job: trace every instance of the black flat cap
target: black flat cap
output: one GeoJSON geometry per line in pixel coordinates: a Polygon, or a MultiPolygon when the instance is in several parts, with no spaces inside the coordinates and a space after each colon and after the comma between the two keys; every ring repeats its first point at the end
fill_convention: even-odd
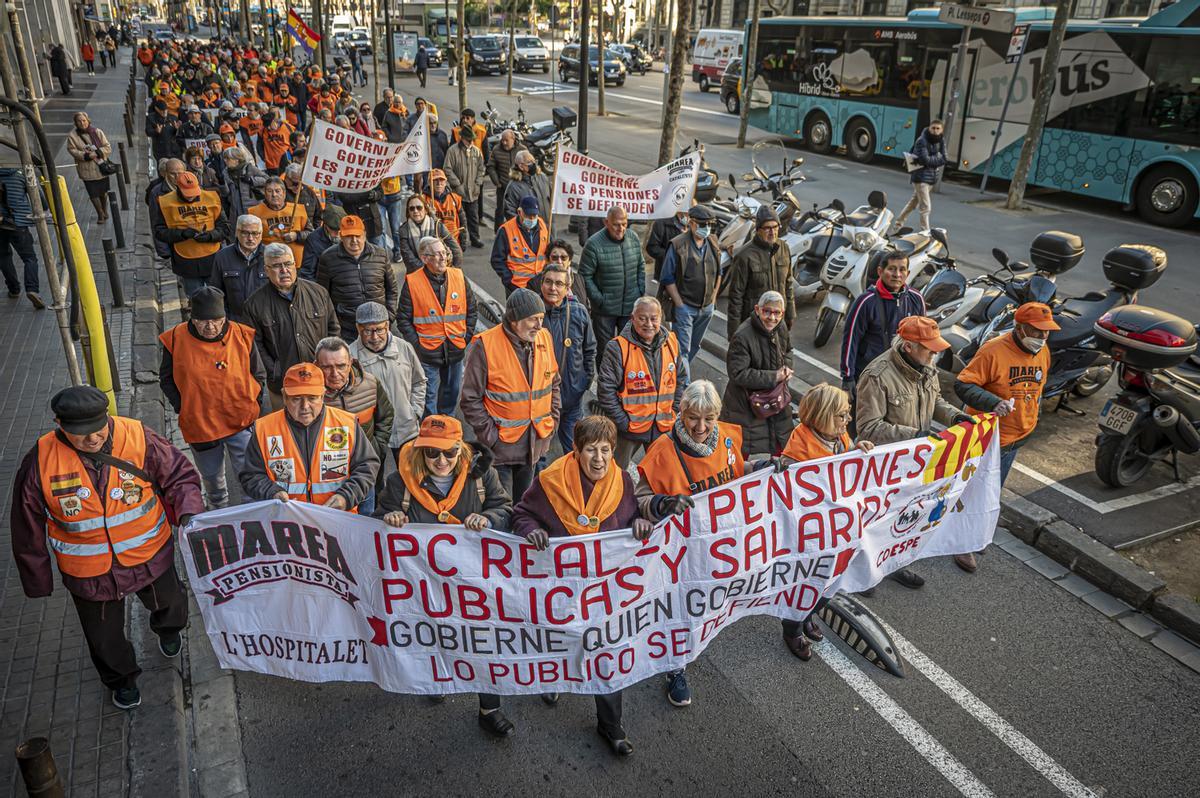
{"type": "Polygon", "coordinates": [[[690,218],[700,222],[711,221],[714,217],[712,211],[703,205],[694,205],[688,212],[690,218]]]}
{"type": "Polygon", "coordinates": [[[86,435],[96,432],[106,425],[108,414],[108,400],[106,394],[91,385],[69,387],[61,390],[53,396],[50,403],[51,409],[63,430],[71,434],[86,435]]]}

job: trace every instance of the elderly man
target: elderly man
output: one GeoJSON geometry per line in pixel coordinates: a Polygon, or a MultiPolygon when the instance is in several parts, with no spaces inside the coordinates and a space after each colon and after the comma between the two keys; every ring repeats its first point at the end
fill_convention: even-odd
{"type": "Polygon", "coordinates": [[[727,337],[731,339],[743,321],[751,316],[756,301],[765,291],[776,291],[785,298],[784,326],[790,332],[795,314],[792,257],[787,243],[780,240],[780,221],[773,209],[765,205],[759,209],[756,219],[756,233],[750,244],[744,247],[733,260],[725,276],[729,283],[727,312],[728,316],[727,337]]]}
{"type": "Polygon", "coordinates": [[[438,237],[425,237],[418,244],[418,252],[423,264],[422,268],[408,274],[401,292],[396,324],[400,336],[410,343],[418,355],[427,378],[426,415],[452,415],[457,404],[462,380],[464,355],[474,333],[476,318],[475,296],[461,269],[450,266],[449,252],[438,237]]]}
{"type": "Polygon", "coordinates": [[[373,375],[382,384],[393,407],[393,417],[389,444],[393,461],[403,443],[416,436],[420,421],[424,414],[427,380],[424,370],[412,345],[391,332],[387,309],[375,302],[367,302],[359,307],[356,314],[358,337],[349,347],[350,355],[368,375],[373,375]]]}
{"type": "Polygon", "coordinates": [[[382,128],[384,123],[384,115],[392,105],[392,99],[395,95],[394,89],[390,87],[385,87],[382,91],[382,99],[376,104],[372,110],[372,115],[375,120],[377,127],[382,128]]]}
{"type": "Polygon", "coordinates": [[[150,626],[165,657],[178,656],[182,643],[180,634],[188,619],[188,601],[175,569],[172,522],[183,526],[204,509],[199,477],[187,458],[167,440],[135,419],[109,416],[107,395],[92,386],[74,386],[59,391],[49,402],[58,427],[42,436],[22,460],[15,475],[11,515],[11,541],[16,569],[28,598],[50,597],[54,586],[51,553],[75,606],[94,667],[118,708],[128,710],[140,705],[139,670],[133,647],[125,636],[125,597],[134,593],[150,612],[150,626]]]}
{"type": "Polygon", "coordinates": [[[484,179],[485,165],[481,152],[475,141],[476,133],[474,127],[463,127],[458,129],[458,135],[454,144],[448,149],[443,167],[450,189],[461,197],[470,244],[473,248],[482,248],[479,229],[481,219],[482,197],[482,187],[484,179]]]}
{"type": "Polygon", "coordinates": [[[263,357],[273,408],[278,409],[283,406],[281,390],[284,375],[293,364],[312,361],[317,343],[322,339],[340,333],[340,325],[332,302],[327,292],[316,283],[298,278],[292,252],[285,244],[276,243],[266,246],[263,257],[264,269],[269,283],[250,296],[244,307],[247,323],[255,329],[259,350],[263,357]]]}
{"type": "Polygon", "coordinates": [[[607,343],[598,368],[597,397],[603,413],[614,421],[619,432],[615,454],[618,464],[625,469],[639,448],[648,446],[660,436],[670,431],[675,423],[681,394],[687,383],[686,362],[675,334],[663,328],[661,305],[654,297],[641,297],[634,303],[631,319],[618,336],[607,343]]]}
{"type": "Polygon", "coordinates": [[[303,362],[289,367],[283,381],[284,408],[257,420],[247,449],[246,464],[239,477],[243,491],[249,500],[303,501],[352,512],[372,490],[380,463],[374,448],[353,414],[333,407],[326,407],[324,400],[326,389],[321,371],[313,363],[303,362]]]}
{"type": "Polygon", "coordinates": [[[509,296],[502,323],[480,334],[467,352],[460,407],[464,418],[473,429],[477,440],[493,452],[495,467],[509,496],[522,496],[534,478],[538,461],[547,454],[561,411],[560,374],[550,334],[543,326],[545,307],[539,295],[526,288],[518,288],[509,296]]]}
{"type": "Polygon", "coordinates": [[[579,272],[585,283],[599,350],[604,353],[608,343],[629,321],[634,304],[645,294],[645,263],[639,238],[629,227],[627,211],[617,204],[609,210],[605,218],[603,229],[590,236],[585,245],[579,261],[579,272]]]}
{"type": "Polygon", "coordinates": [[[527,151],[524,145],[518,143],[515,132],[509,128],[501,132],[498,145],[492,149],[486,171],[487,176],[496,189],[495,198],[494,229],[498,229],[510,216],[505,215],[505,190],[511,179],[511,172],[515,165],[515,157],[521,152],[527,151]]]}
{"type": "Polygon", "coordinates": [[[303,279],[316,281],[317,261],[323,253],[338,244],[340,237],[340,224],[347,214],[341,206],[329,203],[320,214],[321,225],[309,234],[305,241],[299,272],[303,279]]]}
{"type": "Polygon", "coordinates": [[[591,386],[596,374],[596,340],[587,309],[571,294],[572,278],[570,245],[563,241],[554,241],[550,246],[547,265],[542,273],[531,281],[528,287],[539,292],[546,308],[544,324],[551,336],[562,382],[561,387],[561,410],[557,433],[564,452],[572,452],[574,428],[582,414],[585,394],[591,386]]]}
{"type": "Polygon", "coordinates": [[[721,420],[738,424],[742,429],[743,455],[761,454],[776,455],[786,446],[796,423],[791,406],[791,396],[786,385],[793,375],[791,349],[786,330],[782,325],[784,314],[784,298],[779,292],[767,291],[756,302],[754,314],[741,325],[729,343],[726,362],[728,380],[724,394],[721,420]],[[767,393],[780,390],[781,394],[767,414],[762,408],[756,413],[750,397],[767,393]]]}
{"type": "Polygon", "coordinates": [[[367,242],[364,224],[358,216],[345,216],[339,225],[339,244],[329,248],[318,258],[316,282],[327,290],[334,303],[341,326],[341,336],[349,342],[356,337],[355,319],[357,308],[365,302],[374,301],[382,304],[390,310],[397,307],[399,291],[397,278],[386,249],[367,242]]]}
{"type": "Polygon", "coordinates": [[[262,256],[263,252],[262,241],[263,221],[256,215],[244,214],[236,220],[235,242],[220,249],[214,257],[209,284],[222,292],[228,317],[237,322],[245,323],[244,305],[249,296],[267,283],[262,256]]]}
{"type": "MultiPolygon", "coordinates": [[[[371,441],[381,462],[386,458],[391,437],[393,418],[393,407],[381,382],[374,376],[365,372],[354,360],[345,341],[338,337],[327,337],[317,344],[315,362],[322,372],[325,384],[324,405],[348,412],[356,418],[367,439],[371,441]]],[[[369,516],[374,510],[376,492],[374,485],[358,507],[359,512],[369,516]]]]}
{"type": "Polygon", "coordinates": [[[690,369],[690,363],[696,356],[713,315],[721,281],[720,253],[716,237],[712,233],[713,213],[703,205],[696,205],[689,210],[688,230],[672,239],[666,253],[660,279],[660,283],[673,304],[673,328],[690,369]]]}
{"type": "MultiPolygon", "coordinates": [[[[937,370],[933,363],[935,356],[951,345],[941,337],[937,322],[923,315],[910,315],[898,322],[896,335],[889,348],[863,368],[858,378],[855,415],[858,438],[879,445],[923,437],[932,431],[933,421],[948,425],[971,419],[942,398],[937,370]]],[[[903,569],[890,575],[894,580],[911,589],[920,588],[926,580],[910,569],[903,569]]]]}
{"type": "Polygon", "coordinates": [[[263,221],[262,239],[267,244],[276,242],[285,243],[291,248],[296,262],[301,262],[304,254],[304,242],[308,235],[309,219],[306,208],[302,205],[288,201],[284,181],[278,177],[269,177],[263,187],[264,201],[251,207],[248,212],[263,221]]]}
{"type": "Polygon", "coordinates": [[[171,269],[182,281],[185,292],[189,296],[207,283],[212,271],[214,257],[228,234],[228,222],[223,210],[220,198],[216,192],[201,189],[198,179],[189,170],[177,175],[175,191],[160,195],[157,199],[152,224],[154,238],[170,246],[171,269]]]}
{"type": "Polygon", "coordinates": [[[522,288],[545,267],[547,250],[549,242],[549,232],[545,222],[540,218],[537,198],[531,195],[522,199],[516,215],[501,226],[494,240],[491,258],[491,266],[501,280],[507,296],[516,288],[522,288]]]}
{"type": "Polygon", "coordinates": [[[542,220],[549,225],[550,205],[550,183],[547,176],[540,173],[536,158],[527,151],[523,151],[514,156],[514,165],[504,195],[504,219],[514,218],[523,199],[530,196],[536,198],[542,220]]]}
{"type": "Polygon", "coordinates": [[[252,328],[228,319],[221,291],[208,285],[193,294],[190,319],[161,334],[162,349],[159,372],[161,391],[177,414],[181,434],[192,450],[204,487],[210,509],[228,506],[229,497],[225,473],[226,452],[236,473],[242,469],[251,426],[261,413],[269,412],[269,399],[265,384],[266,371],[254,342],[255,333],[252,328]]]}
{"type": "Polygon", "coordinates": [[[925,303],[921,293],[907,286],[909,271],[908,257],[903,253],[889,250],[884,252],[878,267],[876,281],[857,297],[849,310],[845,326],[840,367],[843,388],[854,395],[856,384],[863,370],[889,349],[901,321],[906,318],[925,315],[925,303]]]}

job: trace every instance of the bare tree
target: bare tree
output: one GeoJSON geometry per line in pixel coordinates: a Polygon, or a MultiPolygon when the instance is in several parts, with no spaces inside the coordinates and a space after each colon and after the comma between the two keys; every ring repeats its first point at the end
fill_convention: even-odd
{"type": "MultiPolygon", "coordinates": [[[[597,115],[601,117],[606,116],[605,101],[605,89],[604,66],[606,51],[604,32],[604,14],[605,0],[599,0],[595,3],[597,7],[596,20],[596,46],[598,55],[597,86],[598,90],[597,115]]],[[[586,54],[582,57],[585,62],[590,61],[590,54],[586,54]]]]}
{"type": "Polygon", "coordinates": [[[1025,136],[1016,169],[1010,185],[1006,208],[1015,210],[1021,206],[1032,161],[1041,143],[1043,129],[1058,80],[1058,64],[1071,3],[1067,0],[1057,0],[1055,15],[1037,89],[1037,94],[1028,129],[1025,136]]]}
{"type": "Polygon", "coordinates": [[[508,8],[506,12],[506,20],[508,23],[508,42],[507,65],[506,95],[511,96],[515,53],[515,29],[516,7],[516,0],[510,0],[508,8]]]}
{"type": "Polygon", "coordinates": [[[670,56],[667,97],[664,109],[664,120],[660,144],[658,163],[661,165],[671,161],[678,124],[678,117],[682,100],[682,95],[687,52],[690,40],[690,21],[693,14],[694,0],[676,0],[677,8],[677,16],[670,56]]]}

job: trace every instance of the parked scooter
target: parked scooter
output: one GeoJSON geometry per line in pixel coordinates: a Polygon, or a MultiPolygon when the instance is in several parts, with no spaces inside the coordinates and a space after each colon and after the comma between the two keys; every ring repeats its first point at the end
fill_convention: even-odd
{"type": "MultiPolygon", "coordinates": [[[[718,247],[721,252],[721,273],[725,275],[734,257],[752,241],[757,228],[757,213],[765,203],[750,195],[770,192],[777,197],[772,206],[780,221],[780,229],[785,231],[799,210],[799,202],[791,191],[779,187],[781,183],[785,186],[790,185],[790,177],[771,176],[765,181],[754,174],[748,174],[743,177],[755,180],[755,187],[745,196],[738,192],[737,182],[733,175],[729,175],[728,180],[735,193],[734,206],[738,214],[718,233],[718,247]]],[[[727,284],[723,279],[722,286],[727,284]]]]}
{"type": "Polygon", "coordinates": [[[697,203],[705,204],[715,200],[719,184],[719,178],[717,173],[707,165],[705,157],[705,147],[698,139],[694,139],[692,144],[686,146],[681,149],[678,156],[681,158],[694,152],[699,152],[701,159],[694,196],[697,203]]]}
{"type": "Polygon", "coordinates": [[[812,209],[793,219],[782,238],[788,245],[793,257],[794,295],[797,302],[805,302],[814,298],[822,288],[820,277],[821,269],[829,255],[850,242],[840,233],[846,215],[844,204],[838,199],[833,199],[826,207],[821,208],[815,204],[812,209]]]}
{"type": "Polygon", "coordinates": [[[866,289],[873,276],[871,272],[877,255],[887,244],[886,232],[892,224],[894,214],[887,207],[886,193],[873,190],[868,197],[868,205],[857,209],[843,220],[841,234],[847,242],[827,258],[821,269],[821,282],[825,295],[818,313],[814,344],[819,347],[825,345],[849,310],[855,298],[866,289]]]}

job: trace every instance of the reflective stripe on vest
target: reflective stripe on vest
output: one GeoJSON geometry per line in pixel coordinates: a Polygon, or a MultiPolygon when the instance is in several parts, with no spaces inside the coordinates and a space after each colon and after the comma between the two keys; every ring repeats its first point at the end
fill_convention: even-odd
{"type": "Polygon", "coordinates": [[[532,424],[538,438],[547,438],[555,427],[552,412],[553,380],[558,371],[551,335],[546,328],[540,329],[532,346],[531,379],[526,379],[524,367],[505,331],[504,325],[489,329],[479,336],[486,357],[488,374],[483,401],[484,406],[497,424],[500,440],[506,443],[514,443],[520,440],[526,428],[532,424]]]}
{"type": "Polygon", "coordinates": [[[276,483],[283,486],[291,499],[324,505],[349,477],[355,441],[356,420],[354,414],[326,405],[320,431],[313,449],[311,460],[306,462],[294,438],[286,417],[286,411],[281,410],[260,418],[255,424],[255,433],[268,476],[276,483]]]}
{"type": "Polygon", "coordinates": [[[460,350],[466,348],[467,328],[467,298],[465,277],[460,269],[449,267],[446,272],[446,301],[444,305],[439,301],[426,272],[423,268],[407,275],[406,280],[413,309],[413,323],[421,346],[428,350],[437,349],[447,340],[460,350]]]}
{"type": "MultiPolygon", "coordinates": [[[[103,466],[105,490],[102,495],[87,472],[78,453],[51,432],[38,439],[38,460],[39,476],[46,507],[48,540],[63,574],[81,578],[98,576],[110,571],[114,557],[123,566],[130,567],[148,562],[171,537],[165,513],[150,483],[132,474],[111,466],[103,466]]],[[[111,420],[112,455],[141,469],[145,465],[146,449],[145,429],[140,422],[114,416],[111,420]]]]}
{"type": "Polygon", "coordinates": [[[674,366],[678,356],[678,344],[675,332],[670,332],[660,351],[660,372],[656,379],[649,372],[650,368],[642,349],[623,336],[616,337],[622,357],[623,382],[618,394],[624,410],[630,418],[629,432],[639,434],[649,431],[654,424],[660,432],[668,432],[672,427],[676,418],[673,407],[678,377],[674,366]]]}
{"type": "Polygon", "coordinates": [[[526,287],[528,281],[545,269],[548,244],[548,233],[545,223],[537,216],[537,225],[539,232],[538,248],[536,252],[530,247],[521,232],[520,216],[511,218],[501,226],[502,234],[508,238],[508,256],[505,264],[512,275],[511,282],[516,287],[526,287]]]}

